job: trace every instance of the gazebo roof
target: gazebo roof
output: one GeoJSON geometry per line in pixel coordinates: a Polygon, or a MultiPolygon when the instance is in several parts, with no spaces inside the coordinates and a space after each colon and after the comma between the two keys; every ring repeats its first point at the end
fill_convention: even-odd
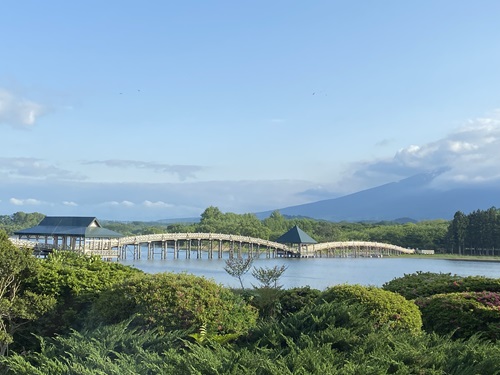
{"type": "Polygon", "coordinates": [[[101,226],[95,217],[68,217],[55,216],[51,217],[46,217],[36,226],[15,232],[14,234],[20,236],[66,236],[92,238],[113,238],[122,237],[123,235],[117,232],[103,228],[101,226]]]}
{"type": "Polygon", "coordinates": [[[289,243],[290,244],[316,244],[317,242],[311,237],[297,226],[295,226],[277,239],[276,242],[285,244],[289,243]]]}

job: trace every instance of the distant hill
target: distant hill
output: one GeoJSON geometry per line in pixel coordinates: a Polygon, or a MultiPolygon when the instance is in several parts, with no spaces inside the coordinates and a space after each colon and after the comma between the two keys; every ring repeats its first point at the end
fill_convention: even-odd
{"type": "MultiPolygon", "coordinates": [[[[283,216],[291,216],[306,217],[331,221],[403,221],[443,219],[452,219],[456,211],[461,211],[467,214],[477,209],[485,210],[493,206],[500,207],[500,187],[462,187],[452,188],[446,191],[437,190],[431,187],[430,182],[437,176],[432,173],[423,173],[396,182],[390,183],[337,198],[318,201],[311,203],[287,207],[278,209],[283,216]]],[[[258,218],[267,217],[272,211],[257,213],[258,218]]]]}

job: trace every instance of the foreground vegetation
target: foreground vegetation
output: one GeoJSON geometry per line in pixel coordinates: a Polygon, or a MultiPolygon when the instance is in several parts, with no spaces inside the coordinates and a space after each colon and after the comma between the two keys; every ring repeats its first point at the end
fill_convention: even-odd
{"type": "MultiPolygon", "coordinates": [[[[57,252],[45,259],[34,258],[27,251],[15,248],[4,233],[0,235],[0,344],[3,349],[0,358],[0,374],[307,374],[500,374],[500,279],[419,272],[389,281],[380,288],[357,285],[334,285],[322,291],[307,287],[282,289],[278,278],[287,269],[252,269],[260,283],[249,289],[231,290],[207,279],[186,274],[146,274],[130,267],[68,252],[57,252]]],[[[247,268],[228,263],[228,269],[246,272],[247,268]]]]}

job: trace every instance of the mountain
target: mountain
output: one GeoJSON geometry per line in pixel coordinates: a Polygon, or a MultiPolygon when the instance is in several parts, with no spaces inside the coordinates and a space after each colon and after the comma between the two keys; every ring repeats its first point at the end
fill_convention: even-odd
{"type": "MultiPolygon", "coordinates": [[[[293,216],[306,217],[331,221],[373,221],[394,220],[398,218],[410,218],[414,220],[452,219],[455,212],[460,211],[468,213],[477,209],[485,210],[493,206],[500,207],[500,188],[496,186],[466,186],[451,188],[445,191],[435,189],[429,185],[438,174],[434,173],[423,173],[395,182],[386,184],[337,198],[278,209],[283,216],[293,216]]],[[[259,218],[266,217],[273,211],[256,214],[259,218]]]]}

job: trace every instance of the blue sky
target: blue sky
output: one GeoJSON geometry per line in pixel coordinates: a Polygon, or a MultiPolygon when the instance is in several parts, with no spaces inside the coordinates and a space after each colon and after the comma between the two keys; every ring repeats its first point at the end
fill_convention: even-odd
{"type": "Polygon", "coordinates": [[[433,184],[442,189],[461,184],[500,182],[500,1],[460,1],[250,1],[46,1],[4,0],[0,5],[0,140],[0,214],[9,215],[18,211],[60,215],[95,216],[101,219],[148,220],[198,216],[211,204],[226,212],[257,212],[340,196],[430,170],[447,168],[433,184]]]}

